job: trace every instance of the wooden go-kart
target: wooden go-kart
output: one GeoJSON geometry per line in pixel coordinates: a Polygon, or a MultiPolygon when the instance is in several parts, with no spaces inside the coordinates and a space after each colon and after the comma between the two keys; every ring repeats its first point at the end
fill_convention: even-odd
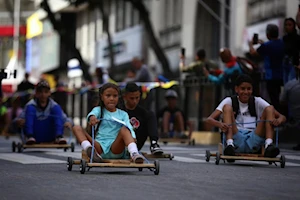
{"type": "Polygon", "coordinates": [[[74,152],[75,146],[76,145],[72,142],[69,144],[62,144],[48,143],[44,143],[28,145],[21,143],[22,142],[16,143],[14,140],[12,143],[12,152],[16,152],[17,151],[19,153],[23,152],[24,149],[29,149],[33,148],[37,149],[44,148],[49,148],[64,149],[64,151],[68,151],[66,150],[71,149],[71,152],[74,152]]]}
{"type": "Polygon", "coordinates": [[[211,157],[215,157],[215,164],[219,166],[220,160],[223,160],[225,164],[226,159],[227,160],[231,160],[229,161],[234,162],[235,160],[239,160],[258,161],[265,161],[269,163],[270,165],[274,164],[276,166],[278,165],[275,163],[280,163],[281,168],[284,168],[286,160],[284,155],[279,156],[281,157],[272,158],[264,157],[264,148],[262,147],[261,153],[251,154],[236,153],[236,155],[235,156],[231,156],[223,155],[223,144],[221,143],[220,142],[218,150],[216,153],[212,153],[208,150],[206,150],[206,156],[205,154],[206,160],[206,162],[209,162],[211,157]]]}
{"type": "Polygon", "coordinates": [[[129,159],[103,159],[101,163],[92,163],[86,154],[85,151],[82,151],[82,159],[78,160],[68,157],[67,162],[67,167],[68,171],[72,171],[73,165],[80,165],[80,173],[83,174],[87,171],[94,167],[99,167],[120,168],[136,168],[140,171],[141,171],[145,168],[149,169],[149,170],[154,172],[155,176],[159,174],[160,167],[158,159],[153,162],[155,163],[148,163],[138,164],[134,163],[129,159]]]}
{"type": "MultiPolygon", "coordinates": [[[[24,149],[32,149],[49,148],[64,149],[65,153],[68,149],[71,149],[71,152],[74,152],[75,148],[75,144],[73,142],[69,142],[66,144],[58,144],[53,142],[51,143],[43,143],[33,144],[27,145],[25,141],[25,136],[23,130],[21,132],[21,142],[16,143],[14,140],[12,143],[12,152],[16,152],[17,151],[19,153],[23,152],[24,149]]],[[[72,132],[70,132],[70,136],[69,141],[73,140],[72,139],[72,132]]]]}

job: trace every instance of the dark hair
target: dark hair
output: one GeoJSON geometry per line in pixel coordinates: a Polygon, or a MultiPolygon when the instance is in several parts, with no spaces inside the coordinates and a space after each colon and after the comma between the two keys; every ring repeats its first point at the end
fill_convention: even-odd
{"type": "Polygon", "coordinates": [[[132,82],[128,82],[125,88],[125,93],[129,92],[133,92],[140,91],[140,88],[136,83],[132,82]]]}
{"type": "Polygon", "coordinates": [[[240,86],[241,84],[246,82],[247,83],[251,83],[249,84],[253,85],[253,81],[251,77],[246,74],[243,74],[239,75],[236,79],[235,84],[236,86],[240,86]]]}
{"type": "Polygon", "coordinates": [[[28,79],[29,77],[29,73],[25,73],[25,79],[28,79]]]}
{"type": "Polygon", "coordinates": [[[292,18],[286,18],[284,21],[284,26],[286,22],[289,21],[293,23],[294,31],[296,32],[297,31],[296,28],[296,21],[292,18]]]}
{"type": "Polygon", "coordinates": [[[206,57],[206,53],[204,49],[200,48],[199,50],[198,48],[196,55],[197,55],[199,59],[204,59],[206,57]]]}
{"type": "Polygon", "coordinates": [[[36,86],[36,91],[42,91],[43,87],[44,88],[48,90],[50,90],[50,86],[48,82],[49,81],[43,80],[39,82],[36,86]]]}
{"type": "Polygon", "coordinates": [[[267,35],[269,35],[272,39],[274,38],[278,38],[279,34],[279,30],[277,25],[273,24],[268,24],[266,30],[267,35]]]}
{"type": "MultiPolygon", "coordinates": [[[[117,90],[118,94],[120,94],[120,90],[118,86],[112,83],[107,83],[103,85],[99,88],[99,96],[101,96],[103,94],[106,89],[112,88],[116,90],[117,90]]],[[[101,99],[100,97],[99,105],[102,107],[106,106],[104,104],[104,103],[101,99]]]]}
{"type": "MultiPolygon", "coordinates": [[[[99,88],[99,97],[103,94],[106,89],[112,88],[117,90],[118,94],[120,94],[120,90],[118,86],[112,83],[107,83],[103,85],[99,88]]],[[[99,101],[99,105],[101,109],[100,119],[101,118],[103,118],[104,111],[103,108],[105,107],[104,103],[101,99],[100,97],[99,101]]],[[[95,132],[97,134],[99,128],[102,121],[103,120],[100,120],[96,129],[95,132]]],[[[96,138],[96,135],[95,136],[96,138]]]]}

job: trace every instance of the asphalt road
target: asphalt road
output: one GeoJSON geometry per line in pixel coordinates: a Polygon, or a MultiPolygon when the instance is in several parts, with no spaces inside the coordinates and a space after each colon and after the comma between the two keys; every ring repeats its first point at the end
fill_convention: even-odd
{"type": "MultiPolygon", "coordinates": [[[[287,160],[285,169],[265,162],[243,161],[237,161],[233,164],[222,163],[215,165],[213,157],[208,164],[205,160],[204,156],[206,148],[214,152],[217,148],[216,146],[189,146],[185,144],[175,144],[161,145],[165,152],[174,154],[174,160],[160,159],[160,175],[155,175],[147,169],[140,172],[136,169],[112,168],[93,168],[84,174],[80,174],[78,165],[74,166],[72,171],[68,171],[66,165],[67,157],[81,158],[81,146],[76,146],[74,154],[69,151],[65,152],[60,149],[27,149],[22,153],[11,153],[11,142],[17,138],[4,139],[0,136],[0,199],[19,200],[36,199],[42,200],[67,199],[120,199],[124,200],[145,199],[173,199],[223,199],[300,199],[300,152],[285,149],[281,149],[287,160]]],[[[147,144],[142,151],[150,151],[147,144]]]]}

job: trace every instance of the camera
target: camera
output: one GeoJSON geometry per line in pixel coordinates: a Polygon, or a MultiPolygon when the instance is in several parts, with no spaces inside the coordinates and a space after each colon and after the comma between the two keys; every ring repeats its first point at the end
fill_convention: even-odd
{"type": "Polygon", "coordinates": [[[253,44],[258,44],[258,34],[256,32],[253,36],[252,41],[253,44]]]}

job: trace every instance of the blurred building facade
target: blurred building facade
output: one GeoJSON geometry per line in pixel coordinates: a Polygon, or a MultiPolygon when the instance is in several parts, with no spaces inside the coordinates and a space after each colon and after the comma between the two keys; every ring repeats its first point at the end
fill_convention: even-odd
{"type": "MultiPolygon", "coordinates": [[[[198,47],[206,49],[208,58],[218,61],[219,48],[224,47],[229,47],[235,55],[242,55],[248,50],[247,41],[252,38],[253,32],[258,33],[261,39],[265,39],[265,25],[270,22],[278,24],[282,30],[282,24],[285,17],[295,17],[298,7],[299,0],[220,0],[216,1],[206,0],[165,0],[161,1],[153,0],[143,0],[148,10],[155,34],[168,58],[172,72],[177,73],[181,46],[186,49],[186,62],[192,61],[198,47]]],[[[130,66],[130,62],[133,57],[142,57],[152,70],[154,75],[163,72],[161,67],[147,40],[147,35],[141,22],[138,11],[132,7],[131,3],[119,0],[112,0],[105,4],[105,9],[109,10],[109,28],[113,41],[115,57],[115,66],[122,72],[120,76],[124,75],[124,70],[130,66]]],[[[104,31],[102,17],[99,10],[88,6],[87,1],[83,1],[76,7],[65,0],[50,0],[49,2],[51,9],[69,22],[70,26],[70,31],[74,36],[76,46],[80,51],[85,61],[91,65],[90,73],[94,73],[98,65],[109,67],[108,45],[107,36],[104,31]]],[[[31,57],[27,68],[38,68],[43,72],[51,71],[59,68],[66,69],[66,63],[69,58],[56,32],[52,29],[44,11],[40,8],[36,13],[44,26],[42,33],[38,36],[28,38],[31,57]],[[35,50],[37,42],[45,48],[41,51],[35,50]],[[42,55],[52,54],[51,58],[42,55]]],[[[37,9],[42,0],[34,0],[37,9]]]]}
{"type": "Polygon", "coordinates": [[[24,0],[20,1],[20,12],[18,13],[19,19],[19,33],[18,42],[19,40],[18,56],[19,66],[8,66],[13,57],[14,53],[13,47],[14,39],[14,16],[15,12],[14,7],[14,2],[16,1],[10,0],[0,0],[0,69],[6,69],[11,68],[8,70],[13,70],[13,68],[16,68],[18,77],[18,81],[12,78],[8,75],[8,79],[4,79],[2,82],[2,87],[4,92],[10,92],[16,87],[17,83],[21,81],[24,75],[25,52],[26,18],[31,15],[34,11],[34,5],[33,1],[29,0],[24,0]]]}

